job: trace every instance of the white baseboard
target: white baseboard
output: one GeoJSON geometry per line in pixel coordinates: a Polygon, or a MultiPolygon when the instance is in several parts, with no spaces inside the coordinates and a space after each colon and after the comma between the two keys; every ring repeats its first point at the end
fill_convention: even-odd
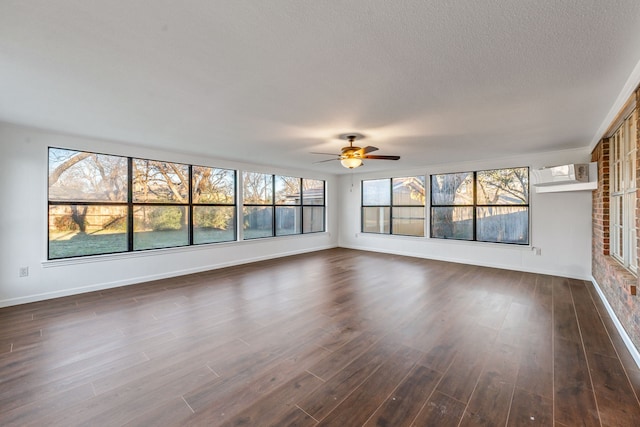
{"type": "Polygon", "coordinates": [[[10,299],[0,300],[0,308],[74,295],[113,288],[180,276],[218,269],[274,259],[306,253],[335,248],[337,245],[324,245],[311,249],[283,252],[256,257],[215,264],[201,266],[194,268],[173,271],[150,275],[141,276],[110,282],[105,282],[92,285],[72,288],[50,292],[29,295],[10,299]]]}
{"type": "Polygon", "coordinates": [[[383,249],[374,248],[369,246],[349,245],[341,244],[339,247],[350,249],[403,256],[440,261],[462,264],[474,265],[484,267],[509,270],[531,273],[557,276],[581,280],[591,280],[590,276],[579,276],[560,271],[554,271],[542,269],[530,269],[525,267],[495,263],[473,261],[439,256],[430,254],[427,256],[413,252],[383,249]]]}
{"type": "Polygon", "coordinates": [[[617,330],[635,362],[639,369],[640,367],[640,353],[631,340],[626,331],[619,320],[614,311],[596,280],[592,276],[591,280],[598,294],[614,324],[617,330]]]}

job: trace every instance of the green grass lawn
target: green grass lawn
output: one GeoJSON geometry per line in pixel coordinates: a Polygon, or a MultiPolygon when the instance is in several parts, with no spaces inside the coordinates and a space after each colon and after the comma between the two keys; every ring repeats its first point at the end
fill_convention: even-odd
{"type": "MultiPolygon", "coordinates": [[[[53,259],[100,254],[127,252],[127,234],[123,232],[119,233],[99,232],[92,233],[66,232],[50,232],[49,251],[49,259],[53,259]]],[[[153,249],[188,245],[188,235],[186,230],[169,230],[161,231],[135,232],[134,237],[134,250],[153,249]]],[[[234,230],[206,229],[197,229],[194,236],[194,244],[211,243],[235,240],[234,230]]]]}

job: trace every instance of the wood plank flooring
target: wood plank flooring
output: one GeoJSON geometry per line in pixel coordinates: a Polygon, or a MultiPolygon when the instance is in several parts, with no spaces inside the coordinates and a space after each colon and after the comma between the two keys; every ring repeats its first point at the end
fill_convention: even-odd
{"type": "Polygon", "coordinates": [[[25,305],[0,309],[0,425],[11,426],[520,426],[640,426],[640,374],[591,284],[585,281],[343,249],[332,249],[308,254],[25,305]]]}

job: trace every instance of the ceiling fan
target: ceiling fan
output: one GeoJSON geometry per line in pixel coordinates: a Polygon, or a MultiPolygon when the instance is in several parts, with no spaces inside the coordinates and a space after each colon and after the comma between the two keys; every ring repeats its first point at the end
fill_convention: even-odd
{"type": "MultiPolygon", "coordinates": [[[[379,155],[373,155],[367,154],[378,150],[378,148],[373,146],[359,147],[353,145],[353,142],[364,138],[364,135],[356,133],[341,134],[338,138],[349,141],[349,146],[342,147],[341,152],[336,158],[320,161],[315,163],[327,162],[339,159],[343,167],[351,169],[357,168],[363,164],[363,159],[386,160],[399,160],[401,156],[379,155]]],[[[336,154],[328,153],[321,153],[315,152],[311,154],[334,155],[336,154]]]]}

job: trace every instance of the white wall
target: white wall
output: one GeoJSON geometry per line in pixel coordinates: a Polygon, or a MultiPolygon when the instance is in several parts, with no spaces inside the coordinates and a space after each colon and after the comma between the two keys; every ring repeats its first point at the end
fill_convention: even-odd
{"type": "Polygon", "coordinates": [[[589,152],[584,149],[560,151],[542,154],[481,161],[431,166],[422,169],[400,170],[384,173],[342,175],[338,183],[342,190],[338,201],[340,232],[339,245],[343,247],[501,268],[542,273],[589,280],[591,276],[591,217],[592,191],[587,191],[537,194],[532,185],[530,200],[530,219],[531,223],[530,246],[523,246],[372,234],[360,232],[361,180],[426,174],[460,172],[495,168],[528,166],[534,168],[564,164],[589,162],[589,152]],[[531,247],[540,248],[542,254],[537,256],[531,247]]]}
{"type": "Polygon", "coordinates": [[[0,122],[0,199],[2,204],[0,226],[0,307],[173,276],[338,246],[337,208],[337,177],[293,169],[287,170],[265,166],[232,162],[176,152],[172,153],[116,142],[64,135],[0,122]],[[90,257],[72,260],[47,261],[47,150],[49,146],[170,161],[321,179],[327,181],[327,232],[307,235],[274,238],[192,247],[156,250],[133,253],[90,257]],[[19,277],[20,267],[29,267],[29,277],[19,277]]]}
{"type": "Polygon", "coordinates": [[[587,279],[591,276],[591,191],[537,194],[532,190],[530,203],[531,225],[531,245],[541,249],[541,255],[537,257],[530,247],[360,233],[360,180],[366,179],[520,166],[540,167],[589,160],[588,150],[573,150],[487,161],[441,165],[389,173],[356,173],[337,177],[292,169],[288,170],[252,164],[239,163],[176,152],[171,153],[128,144],[65,135],[0,122],[0,199],[2,203],[0,227],[0,307],[189,273],[338,246],[367,250],[587,279]],[[322,179],[327,180],[327,233],[254,240],[213,245],[148,251],[134,253],[89,257],[72,260],[47,261],[47,150],[49,146],[155,159],[322,179]],[[29,267],[29,277],[19,277],[20,267],[29,267]]]}

